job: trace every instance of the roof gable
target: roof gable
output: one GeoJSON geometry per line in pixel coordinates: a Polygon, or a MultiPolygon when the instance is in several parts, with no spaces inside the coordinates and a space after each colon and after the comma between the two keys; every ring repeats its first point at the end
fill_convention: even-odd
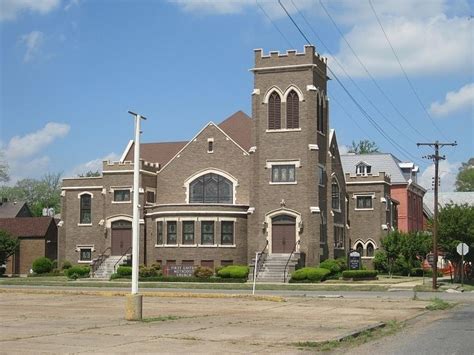
{"type": "Polygon", "coordinates": [[[44,237],[46,234],[51,224],[51,223],[55,223],[53,217],[25,217],[21,218],[0,218],[0,229],[5,230],[11,234],[16,237],[44,237]]]}
{"type": "Polygon", "coordinates": [[[31,213],[25,201],[19,201],[17,202],[1,202],[0,207],[0,218],[28,217],[33,215],[31,213]]]}

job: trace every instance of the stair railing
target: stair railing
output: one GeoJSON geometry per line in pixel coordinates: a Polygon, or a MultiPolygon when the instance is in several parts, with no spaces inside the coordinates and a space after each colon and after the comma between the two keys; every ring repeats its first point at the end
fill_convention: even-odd
{"type": "Polygon", "coordinates": [[[260,253],[256,251],[256,254],[253,273],[253,284],[252,295],[256,294],[255,293],[256,279],[259,271],[262,266],[265,259],[265,250],[267,249],[269,242],[267,239],[264,247],[260,253]]]}
{"type": "Polygon", "coordinates": [[[114,265],[113,269],[114,273],[116,272],[117,264],[118,264],[122,261],[123,257],[129,253],[129,251],[133,250],[131,245],[120,257],[114,265]]]}
{"type": "Polygon", "coordinates": [[[287,276],[288,272],[287,270],[289,265],[289,263],[293,255],[296,251],[297,247],[300,243],[300,240],[298,240],[295,244],[295,245],[292,252],[291,253],[286,263],[284,271],[284,283],[286,283],[287,276]]]}
{"type": "Polygon", "coordinates": [[[100,266],[103,262],[109,255],[105,254],[110,250],[111,252],[111,247],[107,247],[97,258],[92,261],[91,266],[90,277],[94,276],[96,271],[98,270],[100,266]]]}

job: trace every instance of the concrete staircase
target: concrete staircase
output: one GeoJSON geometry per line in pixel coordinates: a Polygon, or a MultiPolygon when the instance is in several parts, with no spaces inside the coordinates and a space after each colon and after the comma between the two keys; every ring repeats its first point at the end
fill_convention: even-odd
{"type": "MultiPolygon", "coordinates": [[[[267,255],[261,267],[257,274],[256,282],[270,282],[281,283],[285,282],[285,267],[288,261],[288,266],[286,270],[287,274],[286,281],[287,283],[292,272],[294,271],[299,259],[299,253],[294,253],[289,261],[290,254],[273,254],[267,255]]],[[[249,280],[253,281],[253,266],[252,264],[251,271],[249,274],[249,280]]]]}
{"type": "Polygon", "coordinates": [[[101,279],[110,279],[110,276],[116,271],[115,268],[123,264],[127,259],[127,255],[123,256],[109,256],[103,261],[95,272],[92,276],[92,278],[101,279]]]}

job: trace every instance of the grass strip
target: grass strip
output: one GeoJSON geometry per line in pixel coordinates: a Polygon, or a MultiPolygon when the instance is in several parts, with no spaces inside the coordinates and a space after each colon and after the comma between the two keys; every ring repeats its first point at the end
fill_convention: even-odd
{"type": "Polygon", "coordinates": [[[444,310],[449,309],[455,306],[455,303],[447,302],[437,297],[435,297],[430,300],[432,302],[425,307],[425,308],[431,311],[444,310]]]}

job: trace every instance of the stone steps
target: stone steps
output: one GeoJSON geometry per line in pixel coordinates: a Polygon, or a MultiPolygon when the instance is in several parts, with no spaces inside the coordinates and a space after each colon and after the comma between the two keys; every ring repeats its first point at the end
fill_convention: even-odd
{"type": "MultiPolygon", "coordinates": [[[[275,255],[267,255],[266,259],[258,272],[256,280],[258,282],[279,282],[283,283],[285,280],[285,270],[287,274],[286,277],[286,281],[288,281],[290,273],[295,270],[295,267],[298,262],[299,258],[299,254],[292,255],[289,262],[290,254],[277,254],[275,255]]],[[[253,280],[253,273],[249,273],[249,280],[253,280]]],[[[252,269],[255,262],[254,258],[251,265],[252,269]]]]}
{"type": "Polygon", "coordinates": [[[92,276],[94,278],[106,279],[110,279],[110,276],[116,271],[115,269],[116,265],[117,267],[121,265],[127,258],[127,256],[108,256],[102,263],[92,276]]]}

